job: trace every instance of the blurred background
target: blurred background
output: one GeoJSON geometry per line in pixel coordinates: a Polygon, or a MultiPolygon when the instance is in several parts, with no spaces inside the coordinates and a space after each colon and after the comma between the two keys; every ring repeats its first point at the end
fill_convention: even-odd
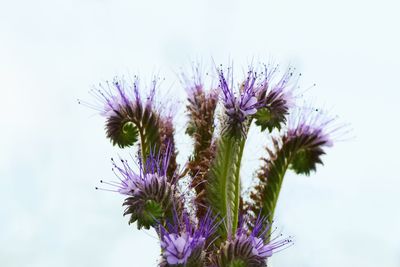
{"type": "MultiPolygon", "coordinates": [[[[109,158],[127,154],[112,147],[104,135],[103,120],[95,111],[77,104],[76,98],[91,101],[88,91],[99,83],[119,75],[140,74],[144,81],[156,73],[165,79],[161,86],[163,96],[183,100],[183,91],[176,75],[181,66],[190,66],[191,60],[200,60],[205,64],[234,62],[235,67],[245,67],[252,61],[271,61],[294,65],[303,74],[300,84],[310,98],[326,105],[344,121],[352,124],[352,140],[337,143],[324,158],[325,165],[309,177],[296,176],[291,173],[286,177],[276,212],[276,224],[285,235],[295,235],[295,246],[277,254],[271,259],[271,265],[277,267],[334,267],[339,266],[400,267],[400,177],[397,171],[399,155],[399,74],[400,66],[399,5],[397,1],[286,1],[210,1],[190,1],[64,0],[10,1],[0,0],[0,266],[98,266],[155,266],[159,253],[158,243],[153,231],[139,231],[122,216],[122,195],[94,190],[100,179],[114,179],[109,158]]],[[[263,145],[251,138],[253,151],[246,150],[243,177],[246,183],[259,163],[263,145]]],[[[184,136],[184,115],[179,112],[177,120],[183,123],[175,129],[179,137],[180,159],[182,164],[190,151],[190,140],[184,136]]]]}

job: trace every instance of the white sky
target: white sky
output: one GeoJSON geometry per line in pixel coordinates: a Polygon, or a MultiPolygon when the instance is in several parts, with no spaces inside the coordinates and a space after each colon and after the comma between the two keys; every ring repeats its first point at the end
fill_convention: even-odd
{"type": "MultiPolygon", "coordinates": [[[[159,73],[167,78],[163,85],[166,94],[173,96],[183,93],[173,73],[192,59],[200,58],[207,63],[212,56],[217,62],[225,63],[231,58],[237,66],[245,66],[252,58],[293,64],[303,73],[302,88],[318,83],[309,95],[330,107],[354,128],[355,140],[335,145],[324,159],[325,166],[310,177],[297,177],[291,174],[286,177],[276,215],[277,223],[284,233],[297,237],[295,246],[274,256],[271,263],[278,267],[334,267],[339,266],[400,267],[400,177],[397,171],[399,144],[398,104],[399,94],[398,72],[400,68],[399,5],[394,1],[252,1],[156,1],[62,0],[12,1],[0,0],[0,86],[1,94],[0,119],[0,266],[154,266],[159,254],[157,240],[127,224],[127,218],[122,217],[122,196],[93,190],[100,178],[112,178],[109,158],[119,153],[104,137],[103,120],[92,111],[76,104],[76,98],[90,99],[88,92],[92,85],[118,75],[138,73],[150,78],[152,73],[159,73]]],[[[257,143],[255,151],[247,151],[245,176],[253,171],[261,145],[257,143]]],[[[182,135],[182,125],[177,131],[182,135]]]]}

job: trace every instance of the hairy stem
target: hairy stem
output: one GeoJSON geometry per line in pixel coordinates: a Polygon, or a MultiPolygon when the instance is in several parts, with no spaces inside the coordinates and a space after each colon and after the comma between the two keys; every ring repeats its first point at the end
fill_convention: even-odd
{"type": "Polygon", "coordinates": [[[148,154],[147,156],[146,154],[147,148],[145,144],[146,144],[146,138],[144,134],[143,129],[141,127],[137,127],[139,128],[140,141],[141,157],[141,158],[143,161],[143,166],[142,166],[146,172],[145,167],[146,169],[146,162],[148,154]]]}
{"type": "Polygon", "coordinates": [[[235,178],[235,198],[234,202],[235,208],[232,216],[233,218],[232,233],[233,235],[236,231],[238,225],[239,213],[240,199],[241,193],[240,188],[241,190],[240,171],[241,161],[243,153],[246,140],[244,137],[240,142],[239,146],[238,157],[236,163],[236,170],[234,180],[235,178]]]}
{"type": "Polygon", "coordinates": [[[227,149],[225,149],[225,154],[224,152],[223,157],[224,158],[222,161],[224,164],[222,168],[222,172],[220,177],[222,186],[222,193],[223,199],[222,208],[221,212],[226,219],[229,216],[228,211],[232,209],[228,206],[229,200],[229,194],[228,189],[230,177],[228,177],[232,174],[230,173],[231,165],[232,167],[234,160],[233,162],[234,157],[232,155],[234,151],[233,151],[236,144],[235,139],[233,138],[224,138],[226,143],[227,149]]]}

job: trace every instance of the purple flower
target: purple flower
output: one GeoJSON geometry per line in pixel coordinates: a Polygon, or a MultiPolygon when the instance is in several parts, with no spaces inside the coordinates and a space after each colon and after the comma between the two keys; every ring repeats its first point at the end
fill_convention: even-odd
{"type": "Polygon", "coordinates": [[[164,241],[162,242],[161,246],[164,251],[163,256],[166,260],[168,264],[185,264],[191,255],[193,249],[204,245],[205,239],[199,239],[194,242],[193,238],[185,233],[179,235],[175,234],[168,234],[163,236],[164,241]]]}
{"type": "Polygon", "coordinates": [[[249,231],[247,227],[248,223],[242,219],[241,220],[239,227],[235,235],[222,244],[221,253],[217,261],[217,266],[221,267],[224,266],[228,266],[233,263],[238,264],[234,266],[252,266],[257,267],[266,266],[266,259],[272,256],[272,254],[286,247],[292,243],[291,238],[281,239],[281,235],[275,238],[271,238],[270,230],[270,226],[265,218],[259,216],[254,224],[253,230],[249,231]]]}
{"type": "Polygon", "coordinates": [[[137,87],[138,82],[137,78],[135,81],[133,87],[128,86],[125,80],[116,78],[112,82],[108,82],[108,81],[104,84],[100,84],[97,89],[93,89],[91,92],[96,102],[90,105],[93,109],[98,110],[101,115],[107,117],[116,116],[122,113],[128,112],[132,112],[132,109],[136,100],[139,96],[137,90],[135,92],[134,88],[137,87]]]}
{"type": "Polygon", "coordinates": [[[132,84],[127,84],[125,80],[116,78],[110,83],[100,84],[98,88],[91,91],[95,101],[93,104],[83,103],[86,105],[98,111],[102,116],[106,117],[106,129],[107,137],[111,140],[113,144],[122,147],[131,146],[138,140],[138,129],[144,112],[151,113],[154,103],[154,97],[156,86],[156,80],[153,80],[150,90],[146,100],[142,101],[139,91],[139,80],[136,75],[132,84]]]}
{"type": "Polygon", "coordinates": [[[193,64],[192,67],[192,71],[190,75],[183,72],[180,74],[181,82],[183,86],[187,93],[187,98],[190,104],[194,107],[200,108],[204,105],[208,106],[210,101],[211,106],[215,106],[218,98],[218,91],[213,89],[213,85],[208,76],[207,72],[204,76],[204,72],[199,64],[193,64]],[[205,87],[209,88],[209,90],[206,90],[205,87]]]}
{"type": "Polygon", "coordinates": [[[138,162],[139,170],[140,171],[136,172],[131,168],[126,160],[120,159],[121,163],[121,166],[115,163],[114,159],[111,159],[113,167],[112,169],[115,175],[118,179],[118,181],[114,181],[108,182],[101,180],[100,182],[108,185],[112,187],[112,189],[106,189],[107,191],[111,191],[118,192],[124,195],[134,195],[135,191],[142,189],[147,185],[150,184],[153,179],[158,180],[168,180],[166,176],[172,152],[173,147],[168,142],[166,145],[165,156],[160,153],[156,156],[152,152],[147,159],[143,167],[143,161],[138,154],[138,162]]]}
{"type": "Polygon", "coordinates": [[[263,131],[268,128],[270,132],[274,128],[280,129],[281,125],[285,123],[289,110],[294,104],[293,92],[296,84],[293,80],[293,72],[290,68],[281,77],[277,79],[278,67],[272,67],[265,65],[264,70],[258,73],[253,67],[249,68],[246,78],[239,86],[239,92],[235,94],[233,87],[233,77],[229,68],[226,76],[223,70],[219,70],[220,89],[223,93],[223,100],[225,111],[228,116],[228,124],[231,129],[242,128],[245,120],[250,117],[255,118],[255,123],[260,126],[263,131]]]}
{"type": "Polygon", "coordinates": [[[215,223],[215,219],[211,218],[211,213],[209,210],[198,224],[191,221],[188,215],[184,212],[180,218],[175,212],[174,221],[172,224],[168,224],[167,228],[161,227],[161,239],[162,257],[161,266],[173,266],[179,264],[194,266],[203,266],[203,260],[204,262],[206,241],[215,231],[217,226],[215,223]]]}
{"type": "Polygon", "coordinates": [[[129,196],[125,200],[123,205],[126,207],[124,215],[131,215],[129,223],[137,222],[139,230],[142,227],[148,228],[156,225],[161,221],[166,219],[172,216],[172,206],[180,207],[180,200],[176,193],[176,177],[167,178],[167,173],[171,152],[170,146],[167,146],[167,150],[165,155],[154,155],[152,152],[144,164],[139,160],[139,172],[134,172],[125,160],[121,160],[122,166],[117,165],[113,160],[113,170],[119,181],[106,182],[100,181],[112,187],[111,189],[102,189],[104,190],[117,192],[129,196]]]}
{"type": "Polygon", "coordinates": [[[112,188],[110,189],[102,189],[109,191],[117,192],[124,195],[128,195],[133,196],[137,187],[138,183],[140,180],[140,174],[135,173],[128,164],[126,160],[121,160],[122,167],[117,165],[113,158],[112,160],[113,167],[113,171],[115,175],[120,181],[112,181],[108,182],[106,181],[100,180],[100,182],[106,184],[112,188]]]}
{"type": "Polygon", "coordinates": [[[337,123],[337,118],[330,116],[325,112],[319,109],[309,108],[301,108],[294,110],[289,118],[288,130],[288,134],[287,134],[289,138],[307,137],[310,139],[309,146],[332,146],[334,140],[338,137],[343,134],[343,130],[345,129],[345,125],[341,125],[337,123]]]}
{"type": "Polygon", "coordinates": [[[190,76],[189,76],[184,72],[180,73],[181,82],[183,86],[187,93],[189,101],[191,102],[195,102],[196,100],[196,96],[199,95],[204,94],[204,80],[202,76],[202,73],[201,68],[199,64],[196,64],[192,65],[192,72],[190,76]]]}
{"type": "Polygon", "coordinates": [[[256,94],[256,89],[255,84],[257,80],[257,74],[250,70],[244,83],[242,84],[239,96],[235,95],[233,87],[233,79],[230,74],[230,70],[228,70],[228,75],[225,76],[223,70],[219,70],[219,79],[220,83],[219,87],[223,93],[223,100],[226,113],[230,117],[231,123],[242,123],[247,117],[256,113],[258,108],[260,104],[257,99],[256,94]],[[230,84],[227,82],[230,81],[230,84]]]}
{"type": "MultiPolygon", "coordinates": [[[[294,75],[293,74],[294,70],[290,67],[281,77],[277,77],[279,70],[278,66],[264,65],[264,71],[260,73],[261,81],[256,91],[257,98],[260,104],[260,109],[256,116],[256,124],[260,126],[262,131],[268,128],[271,132],[274,128],[281,129],[282,124],[286,124],[286,117],[289,113],[289,109],[294,106],[294,92],[298,79],[293,79],[294,75]]],[[[300,75],[296,76],[300,78],[300,75]]]]}
{"type": "Polygon", "coordinates": [[[298,81],[298,79],[301,75],[294,75],[295,69],[290,67],[285,71],[281,77],[277,77],[279,70],[279,65],[272,66],[269,64],[264,66],[264,70],[259,75],[261,80],[256,90],[257,98],[261,102],[263,106],[273,107],[275,102],[279,102],[280,101],[285,102],[288,108],[294,106],[294,98],[293,94],[298,81]],[[297,79],[292,79],[296,77],[297,79]]]}

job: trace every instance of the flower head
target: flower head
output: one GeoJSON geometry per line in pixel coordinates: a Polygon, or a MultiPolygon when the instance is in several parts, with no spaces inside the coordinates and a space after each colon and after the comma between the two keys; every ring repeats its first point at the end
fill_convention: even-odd
{"type": "Polygon", "coordinates": [[[118,166],[113,159],[111,159],[113,166],[113,171],[116,176],[120,181],[115,181],[107,182],[102,180],[99,182],[109,185],[113,189],[106,189],[109,191],[114,191],[124,195],[133,196],[137,188],[138,183],[140,180],[140,174],[137,174],[128,164],[126,160],[121,159],[122,166],[118,166]]]}
{"type": "Polygon", "coordinates": [[[239,91],[236,95],[233,89],[233,80],[230,68],[225,76],[224,70],[219,70],[220,89],[223,93],[223,100],[225,111],[229,118],[228,123],[231,129],[243,127],[244,121],[250,117],[254,117],[257,125],[261,126],[262,131],[268,128],[270,132],[274,128],[280,129],[282,124],[286,123],[286,117],[294,103],[292,94],[296,83],[292,82],[293,71],[289,68],[280,78],[276,78],[278,71],[278,67],[271,67],[264,64],[264,71],[258,72],[251,66],[248,71],[246,77],[239,87],[239,91]]]}
{"type": "Polygon", "coordinates": [[[256,114],[256,124],[260,126],[262,131],[266,129],[270,131],[274,128],[281,129],[282,124],[286,123],[286,117],[289,113],[289,109],[294,106],[294,91],[297,81],[293,79],[294,75],[294,71],[292,68],[288,68],[281,77],[277,77],[279,70],[278,66],[264,65],[264,71],[259,74],[263,78],[256,91],[257,97],[261,107],[256,114]]]}
{"type": "Polygon", "coordinates": [[[131,217],[129,223],[138,222],[138,228],[144,227],[148,229],[150,226],[154,226],[162,220],[172,216],[172,207],[175,205],[180,208],[179,199],[175,192],[176,188],[176,177],[167,177],[167,173],[171,152],[169,145],[165,155],[158,154],[156,157],[152,152],[144,164],[140,159],[139,162],[139,172],[135,172],[128,164],[126,160],[121,160],[122,167],[113,161],[113,170],[119,181],[106,182],[100,181],[112,187],[111,189],[105,189],[105,190],[117,192],[129,196],[125,200],[123,205],[126,206],[124,215],[130,214],[131,217]]]}
{"type": "Polygon", "coordinates": [[[209,210],[197,225],[190,220],[189,216],[184,212],[180,218],[178,218],[177,213],[172,224],[168,224],[167,228],[161,227],[161,248],[163,249],[161,266],[175,266],[179,264],[191,266],[201,266],[205,256],[204,250],[205,250],[206,241],[215,231],[216,227],[215,220],[211,217],[211,213],[209,210]]]}
{"type": "Polygon", "coordinates": [[[228,70],[228,75],[224,74],[223,70],[219,70],[219,74],[220,88],[223,93],[223,99],[225,110],[230,119],[230,124],[238,123],[242,123],[247,117],[256,113],[258,108],[260,104],[257,99],[256,94],[256,90],[255,84],[257,80],[257,75],[254,71],[249,70],[248,74],[240,89],[240,94],[236,96],[233,87],[233,80],[230,74],[230,70],[228,70]],[[231,84],[228,84],[228,81],[231,81],[231,84]]]}
{"type": "Polygon", "coordinates": [[[164,256],[168,264],[172,265],[177,264],[185,264],[190,256],[191,256],[192,250],[197,245],[201,246],[201,244],[205,241],[201,239],[200,244],[194,244],[193,238],[188,235],[184,233],[180,235],[174,234],[168,234],[163,236],[164,240],[161,246],[164,250],[163,256],[164,256]]]}
{"type": "Polygon", "coordinates": [[[333,145],[334,141],[345,134],[346,129],[346,125],[337,123],[337,118],[331,116],[325,112],[318,109],[310,108],[300,108],[293,111],[289,118],[287,134],[284,136],[283,141],[286,144],[296,144],[295,154],[291,163],[291,168],[297,173],[309,174],[311,171],[315,170],[318,163],[322,164],[321,155],[325,154],[324,147],[329,147],[333,145]]]}
{"type": "Polygon", "coordinates": [[[92,95],[94,96],[95,102],[94,104],[85,104],[94,109],[99,111],[100,114],[106,118],[106,129],[107,137],[111,140],[113,144],[122,147],[131,146],[138,140],[138,124],[142,117],[144,110],[152,108],[156,85],[156,80],[153,80],[151,88],[146,100],[147,101],[142,101],[139,91],[139,80],[135,75],[135,79],[132,85],[127,84],[125,80],[116,78],[111,82],[107,82],[104,84],[100,84],[98,88],[91,91],[92,95]]]}
{"type": "Polygon", "coordinates": [[[292,242],[291,238],[281,239],[281,235],[275,238],[271,238],[270,230],[270,226],[267,222],[266,218],[259,216],[256,221],[252,230],[250,231],[246,225],[250,222],[247,222],[242,218],[238,229],[235,235],[222,244],[221,254],[216,264],[221,267],[224,266],[234,266],[259,267],[266,266],[266,259],[272,256],[272,254],[286,247],[292,242]]]}
{"type": "Polygon", "coordinates": [[[341,128],[341,126],[337,125],[335,117],[330,116],[325,112],[319,109],[310,108],[306,107],[307,108],[296,109],[292,114],[289,119],[288,130],[287,134],[289,138],[297,138],[302,137],[310,139],[309,146],[314,146],[318,145],[323,146],[332,146],[333,142],[334,134],[338,132],[341,128]]]}

